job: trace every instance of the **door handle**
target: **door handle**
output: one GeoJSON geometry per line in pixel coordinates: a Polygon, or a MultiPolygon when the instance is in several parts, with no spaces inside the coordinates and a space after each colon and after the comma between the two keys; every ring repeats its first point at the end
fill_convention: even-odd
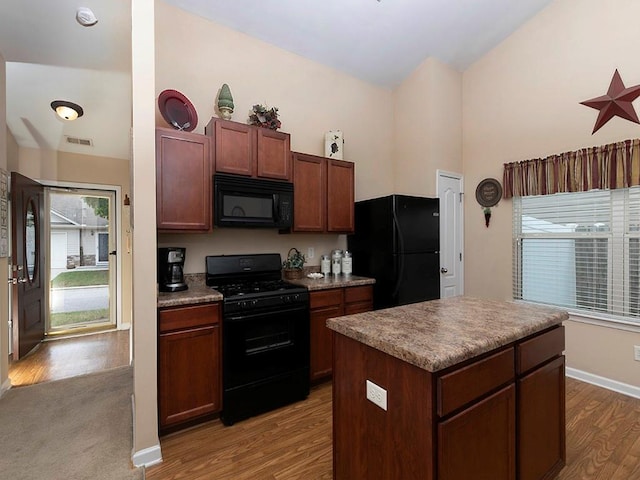
{"type": "Polygon", "coordinates": [[[12,285],[16,285],[17,283],[17,279],[13,278],[8,278],[8,284],[12,285]]]}
{"type": "Polygon", "coordinates": [[[116,255],[117,251],[116,250],[112,250],[114,251],[109,252],[109,255],[116,255]]]}
{"type": "Polygon", "coordinates": [[[440,271],[441,271],[442,274],[444,274],[448,273],[448,269],[444,267],[442,267],[440,271]]]}

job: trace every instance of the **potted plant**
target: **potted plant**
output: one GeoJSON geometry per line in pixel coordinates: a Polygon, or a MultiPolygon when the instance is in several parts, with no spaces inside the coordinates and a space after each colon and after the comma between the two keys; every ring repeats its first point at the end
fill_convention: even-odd
{"type": "Polygon", "coordinates": [[[278,108],[274,107],[270,108],[260,104],[252,106],[252,111],[249,117],[249,124],[252,125],[268,128],[276,131],[281,126],[281,122],[278,118],[278,108]]]}
{"type": "Polygon", "coordinates": [[[298,279],[303,277],[303,266],[306,261],[305,255],[295,248],[291,248],[288,253],[287,258],[283,261],[283,265],[284,277],[287,279],[298,279]]]}

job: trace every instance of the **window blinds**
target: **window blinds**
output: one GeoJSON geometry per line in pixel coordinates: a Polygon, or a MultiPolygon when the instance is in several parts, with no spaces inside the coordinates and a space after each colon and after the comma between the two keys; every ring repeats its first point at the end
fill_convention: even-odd
{"type": "Polygon", "coordinates": [[[640,277],[640,186],[627,189],[604,190],[525,197],[514,197],[513,268],[513,298],[558,306],[577,312],[640,325],[639,285],[640,277]]]}

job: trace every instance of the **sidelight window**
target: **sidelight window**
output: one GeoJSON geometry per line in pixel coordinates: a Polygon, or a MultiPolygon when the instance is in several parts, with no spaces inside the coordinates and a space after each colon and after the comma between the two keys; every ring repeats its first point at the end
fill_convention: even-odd
{"type": "Polygon", "coordinates": [[[622,323],[640,324],[640,187],[520,197],[513,197],[513,262],[513,296],[517,299],[559,306],[574,312],[622,323]]]}

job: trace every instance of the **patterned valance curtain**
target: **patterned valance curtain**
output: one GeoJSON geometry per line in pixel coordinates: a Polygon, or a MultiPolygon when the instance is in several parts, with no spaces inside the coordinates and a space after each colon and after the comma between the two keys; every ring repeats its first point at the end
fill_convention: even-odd
{"type": "Polygon", "coordinates": [[[633,139],[606,145],[553,155],[540,159],[534,159],[504,164],[503,185],[504,197],[542,195],[564,192],[577,192],[595,189],[608,189],[625,188],[640,185],[640,139],[633,139]]]}

